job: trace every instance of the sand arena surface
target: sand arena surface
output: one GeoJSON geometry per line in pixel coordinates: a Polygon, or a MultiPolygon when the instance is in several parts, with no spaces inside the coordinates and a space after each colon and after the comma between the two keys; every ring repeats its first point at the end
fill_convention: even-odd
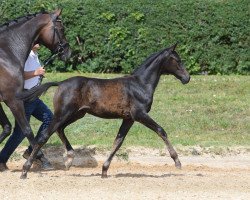
{"type": "MultiPolygon", "coordinates": [[[[49,171],[41,171],[37,166],[33,166],[26,180],[20,180],[22,166],[25,160],[19,156],[8,163],[9,170],[0,173],[0,200],[8,199],[12,200],[17,199],[54,199],[62,200],[75,199],[122,199],[126,200],[131,199],[146,199],[150,200],[155,199],[214,199],[230,199],[234,200],[239,199],[250,200],[250,156],[249,152],[239,153],[232,155],[219,156],[206,154],[207,155],[179,155],[183,166],[182,170],[175,169],[172,159],[168,155],[163,155],[158,150],[142,149],[130,149],[128,159],[119,157],[115,157],[108,172],[108,178],[104,179],[100,178],[102,165],[107,157],[108,152],[97,152],[92,149],[76,148],[76,157],[72,167],[66,172],[63,165],[63,156],[64,150],[60,148],[45,149],[46,156],[51,160],[56,169],[49,171]]],[[[24,149],[19,149],[18,152],[20,156],[24,149]]]]}

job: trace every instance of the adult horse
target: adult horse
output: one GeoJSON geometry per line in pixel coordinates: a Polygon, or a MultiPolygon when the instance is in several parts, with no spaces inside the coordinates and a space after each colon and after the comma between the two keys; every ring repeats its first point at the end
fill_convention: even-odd
{"type": "MultiPolygon", "coordinates": [[[[107,172],[113,157],[122,144],[129,130],[135,121],[139,122],[156,132],[163,140],[167,147],[171,157],[174,161],[177,168],[181,168],[181,164],[179,160],[176,152],[169,141],[166,133],[163,128],[148,115],[152,105],[154,92],[158,84],[161,74],[172,74],[184,84],[189,83],[190,77],[183,65],[179,56],[175,50],[175,45],[150,56],[143,64],[130,75],[124,77],[112,79],[100,79],[83,77],[79,76],[70,78],[61,82],[52,82],[46,83],[37,88],[20,94],[19,97],[24,100],[31,99],[40,95],[52,86],[59,86],[54,96],[54,117],[49,127],[38,136],[32,153],[26,162],[23,167],[23,172],[20,178],[26,178],[27,174],[38,151],[47,141],[53,132],[57,131],[60,137],[65,139],[65,144],[68,152],[73,150],[64,134],[65,127],[81,118],[87,113],[103,118],[121,118],[123,121],[113,145],[113,150],[104,164],[102,168],[102,177],[107,178],[107,172]]],[[[72,159],[67,163],[68,167],[72,164],[72,159]]]]}
{"type": "MultiPolygon", "coordinates": [[[[44,12],[28,15],[11,21],[1,26],[0,27],[0,101],[3,101],[10,109],[21,128],[23,133],[28,139],[32,147],[34,143],[34,137],[29,124],[25,116],[23,102],[15,98],[15,95],[23,90],[24,79],[23,76],[23,70],[25,62],[34,44],[39,43],[50,49],[53,54],[58,54],[59,58],[64,61],[69,58],[70,54],[69,44],[66,40],[62,23],[59,17],[61,13],[61,10],[56,10],[55,12],[51,13],[44,12]]],[[[0,136],[0,144],[11,132],[11,125],[0,103],[0,123],[3,129],[3,131],[0,136]]]]}

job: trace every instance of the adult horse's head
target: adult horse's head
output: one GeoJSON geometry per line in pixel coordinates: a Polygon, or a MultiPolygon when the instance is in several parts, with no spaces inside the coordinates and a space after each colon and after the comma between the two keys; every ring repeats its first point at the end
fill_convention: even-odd
{"type": "Polygon", "coordinates": [[[175,50],[177,44],[176,44],[171,47],[166,49],[163,53],[163,54],[167,54],[170,56],[165,56],[166,59],[163,59],[161,64],[162,74],[172,74],[184,84],[187,84],[190,80],[190,76],[186,69],[185,69],[184,65],[181,60],[180,56],[178,54],[175,50]]]}
{"type": "Polygon", "coordinates": [[[44,18],[47,18],[43,20],[49,21],[48,22],[46,26],[45,26],[41,29],[37,39],[36,39],[35,43],[39,43],[42,44],[51,50],[53,54],[58,54],[59,58],[64,61],[65,61],[70,57],[71,53],[70,47],[65,37],[64,31],[64,27],[60,18],[59,17],[61,13],[61,10],[57,10],[54,12],[49,14],[45,14],[44,18]]]}

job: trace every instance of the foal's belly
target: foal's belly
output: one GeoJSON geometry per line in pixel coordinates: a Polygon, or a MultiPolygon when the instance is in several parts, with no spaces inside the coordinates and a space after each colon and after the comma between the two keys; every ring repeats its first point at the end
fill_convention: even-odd
{"type": "Polygon", "coordinates": [[[129,102],[125,102],[119,101],[121,102],[104,101],[100,101],[98,100],[89,107],[91,108],[87,111],[91,114],[102,118],[130,118],[130,107],[128,103],[129,102]]]}
{"type": "Polygon", "coordinates": [[[108,82],[108,83],[101,85],[97,85],[93,86],[92,84],[91,90],[89,90],[84,94],[86,94],[85,99],[85,105],[89,106],[88,112],[96,116],[104,118],[129,118],[130,116],[130,101],[127,93],[122,84],[116,83],[117,84],[112,84],[108,82]]]}

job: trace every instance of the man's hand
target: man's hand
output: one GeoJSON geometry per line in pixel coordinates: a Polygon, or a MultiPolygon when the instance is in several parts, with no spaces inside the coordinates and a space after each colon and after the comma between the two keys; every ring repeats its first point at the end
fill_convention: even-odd
{"type": "Polygon", "coordinates": [[[45,72],[44,66],[40,66],[42,67],[38,67],[36,70],[32,71],[24,71],[24,78],[25,80],[38,76],[44,76],[45,72]]]}
{"type": "Polygon", "coordinates": [[[45,71],[44,66],[42,66],[38,68],[34,71],[34,75],[37,76],[44,75],[45,73],[45,71]]]}

